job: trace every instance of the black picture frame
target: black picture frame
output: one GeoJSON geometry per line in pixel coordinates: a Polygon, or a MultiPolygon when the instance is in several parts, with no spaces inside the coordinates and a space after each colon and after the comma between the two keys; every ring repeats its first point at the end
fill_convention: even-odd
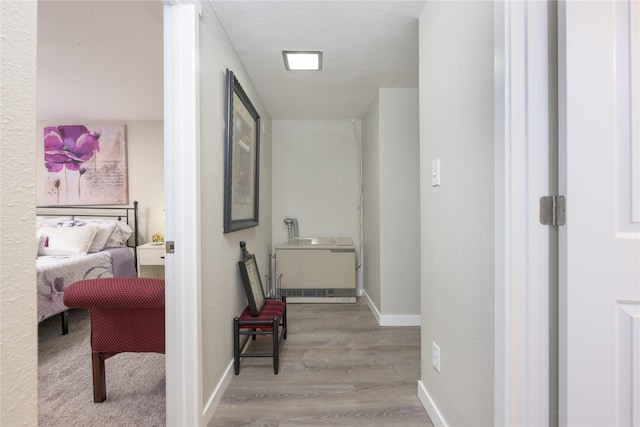
{"type": "Polygon", "coordinates": [[[249,308],[252,316],[258,316],[266,300],[266,298],[262,284],[257,264],[254,255],[250,255],[238,262],[243,283],[248,302],[249,308]]]}
{"type": "Polygon", "coordinates": [[[260,144],[260,116],[232,71],[226,69],[226,109],[225,150],[224,199],[224,233],[257,226],[259,222],[259,182],[260,144]]]}

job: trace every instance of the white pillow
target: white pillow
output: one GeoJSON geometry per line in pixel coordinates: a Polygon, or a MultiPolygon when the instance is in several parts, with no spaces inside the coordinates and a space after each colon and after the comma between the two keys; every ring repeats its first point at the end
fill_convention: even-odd
{"type": "Polygon", "coordinates": [[[98,240],[91,245],[89,252],[95,252],[100,251],[106,248],[119,247],[125,246],[128,239],[133,233],[133,231],[129,225],[123,221],[106,219],[77,217],[74,222],[76,226],[94,225],[103,228],[102,234],[99,230],[94,240],[98,240]],[[106,237],[106,241],[104,244],[102,241],[107,233],[107,226],[109,229],[108,235],[106,237]],[[102,247],[98,248],[102,243],[102,247]]]}
{"type": "Polygon", "coordinates": [[[89,225],[96,228],[96,233],[88,251],[90,253],[98,252],[104,249],[106,245],[114,231],[116,227],[116,223],[114,222],[104,221],[106,222],[98,222],[89,225]]]}
{"type": "Polygon", "coordinates": [[[36,258],[37,258],[41,247],[43,243],[43,237],[41,236],[36,236],[36,247],[35,245],[36,253],[36,258]]]}
{"type": "Polygon", "coordinates": [[[72,226],[74,225],[73,216],[50,217],[52,216],[37,216],[36,219],[37,225],[42,226],[55,227],[72,226]]]}
{"type": "Polygon", "coordinates": [[[124,222],[120,221],[116,221],[115,224],[116,226],[105,246],[105,248],[118,247],[125,246],[127,241],[134,231],[124,222]]]}
{"type": "Polygon", "coordinates": [[[86,255],[91,245],[97,230],[95,226],[88,225],[79,227],[42,227],[37,230],[37,236],[41,236],[44,240],[44,244],[42,244],[38,253],[39,255],[52,256],[86,255]]]}

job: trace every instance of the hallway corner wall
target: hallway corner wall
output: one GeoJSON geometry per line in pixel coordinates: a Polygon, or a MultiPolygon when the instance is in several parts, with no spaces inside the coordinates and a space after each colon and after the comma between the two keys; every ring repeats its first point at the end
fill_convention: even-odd
{"type": "Polygon", "coordinates": [[[363,208],[365,239],[364,283],[366,295],[376,308],[376,316],[381,326],[416,326],[420,324],[420,269],[415,267],[420,264],[420,193],[418,88],[380,88],[371,103],[363,119],[363,151],[364,201],[363,208]]]}

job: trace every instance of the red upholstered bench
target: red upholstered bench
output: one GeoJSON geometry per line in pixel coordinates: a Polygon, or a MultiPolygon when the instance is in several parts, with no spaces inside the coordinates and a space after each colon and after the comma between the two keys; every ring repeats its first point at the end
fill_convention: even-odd
{"type": "Polygon", "coordinates": [[[239,317],[234,317],[234,362],[235,374],[239,375],[240,357],[273,357],[274,374],[278,374],[280,343],[287,337],[286,297],[278,298],[266,298],[256,262],[255,257],[247,251],[245,242],[240,242],[242,253],[242,260],[238,262],[243,283],[248,302],[247,306],[239,317]],[[245,353],[244,351],[249,341],[249,335],[255,340],[257,335],[272,335],[272,349],[271,353],[259,352],[245,353]],[[247,336],[241,344],[240,335],[247,336]]]}
{"type": "Polygon", "coordinates": [[[90,314],[94,402],[98,403],[103,402],[106,398],[105,359],[123,352],[146,352],[165,353],[165,282],[161,279],[130,277],[117,277],[82,280],[74,283],[65,289],[63,300],[66,306],[72,308],[87,308],[90,314]]]}

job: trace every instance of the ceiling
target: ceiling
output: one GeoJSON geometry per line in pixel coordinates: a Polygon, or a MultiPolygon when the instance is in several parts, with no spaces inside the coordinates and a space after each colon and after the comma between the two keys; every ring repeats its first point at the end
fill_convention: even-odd
{"type": "MultiPolygon", "coordinates": [[[[273,119],[310,119],[317,120],[362,118],[378,88],[418,87],[418,17],[426,1],[384,1],[370,0],[348,1],[257,1],[210,1],[260,97],[273,119]],[[323,50],[323,70],[319,72],[295,72],[285,70],[281,50],[323,50]]],[[[163,116],[162,1],[62,1],[40,0],[38,26],[38,119],[43,120],[63,119],[144,120],[161,120],[163,116]]]]}
{"type": "Polygon", "coordinates": [[[213,6],[227,34],[273,119],[337,119],[362,118],[379,87],[418,87],[418,16],[424,6],[425,1],[212,1],[213,6]],[[323,52],[323,70],[319,72],[294,72],[285,70],[282,54],[282,50],[319,50],[323,52]]]}

